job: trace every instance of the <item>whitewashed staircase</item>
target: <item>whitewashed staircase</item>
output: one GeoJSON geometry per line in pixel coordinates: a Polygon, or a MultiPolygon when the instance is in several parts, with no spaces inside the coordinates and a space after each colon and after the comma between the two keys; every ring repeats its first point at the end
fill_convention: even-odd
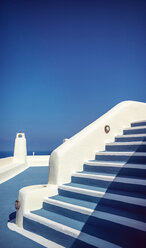
{"type": "Polygon", "coordinates": [[[123,135],[115,138],[115,143],[107,144],[105,151],[96,153],[94,161],[89,161],[85,163],[83,172],[77,172],[72,175],[71,183],[59,186],[59,194],[53,197],[45,199],[43,205],[42,209],[25,214],[24,219],[24,229],[35,233],[49,240],[51,247],[103,247],[107,248],[122,247],[137,247],[139,248],[146,247],[146,121],[136,123],[132,123],[131,128],[123,131],[123,135]]]}

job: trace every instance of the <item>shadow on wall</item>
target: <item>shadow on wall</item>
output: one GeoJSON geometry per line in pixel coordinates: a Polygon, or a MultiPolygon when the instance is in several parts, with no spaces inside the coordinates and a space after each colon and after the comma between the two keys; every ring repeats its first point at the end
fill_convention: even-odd
{"type": "Polygon", "coordinates": [[[9,222],[16,218],[16,212],[17,211],[13,212],[9,215],[9,219],[8,222],[9,222]]]}
{"type": "MultiPolygon", "coordinates": [[[[146,231],[137,230],[136,223],[132,225],[134,226],[128,227],[128,220],[125,219],[124,223],[118,224],[116,220],[115,216],[121,217],[125,217],[139,221],[146,222],[146,206],[139,206],[125,202],[112,200],[113,199],[107,199],[103,198],[100,198],[92,215],[88,218],[81,231],[87,234],[110,242],[114,244],[119,245],[123,247],[128,247],[135,248],[139,247],[144,248],[146,247],[146,231]],[[109,218],[108,214],[110,214],[110,218],[109,218]],[[111,218],[113,214],[113,219],[111,218]]],[[[146,152],[146,145],[141,144],[137,147],[132,156],[128,159],[123,167],[119,169],[115,178],[109,185],[105,193],[105,194],[110,193],[122,196],[129,196],[133,197],[146,199],[146,186],[138,184],[132,184],[128,182],[128,179],[146,179],[146,174],[145,170],[141,170],[133,168],[126,168],[127,164],[142,164],[146,166],[146,157],[142,156],[135,156],[135,152],[146,152]],[[118,177],[123,178],[121,177],[127,178],[127,183],[118,182],[118,177]]],[[[89,246],[78,239],[76,239],[71,248],[82,247],[87,247],[89,246]]],[[[146,139],[142,140],[146,142],[146,139]]]]}

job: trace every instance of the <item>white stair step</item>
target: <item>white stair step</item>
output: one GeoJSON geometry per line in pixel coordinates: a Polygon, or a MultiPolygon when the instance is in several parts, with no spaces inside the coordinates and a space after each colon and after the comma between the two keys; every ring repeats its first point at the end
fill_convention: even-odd
{"type": "Polygon", "coordinates": [[[108,176],[100,175],[81,173],[74,173],[73,176],[81,178],[93,179],[98,180],[98,179],[100,180],[115,181],[113,182],[127,183],[139,185],[146,186],[146,180],[141,179],[129,178],[124,177],[108,176]]]}
{"type": "Polygon", "coordinates": [[[103,197],[106,199],[120,201],[125,203],[134,204],[134,205],[146,207],[146,199],[133,197],[124,195],[121,195],[109,193],[105,193],[105,195],[103,197]]]}
{"type": "Polygon", "coordinates": [[[116,136],[116,138],[120,138],[125,137],[123,138],[136,137],[141,137],[146,138],[146,134],[145,133],[141,134],[143,133],[139,134],[130,134],[132,135],[128,134],[120,135],[116,136]]]}
{"type": "Polygon", "coordinates": [[[88,161],[83,164],[94,166],[108,166],[119,167],[123,167],[124,166],[126,162],[118,162],[120,161],[116,162],[112,161],[113,162],[108,161],[104,162],[106,161],[98,161],[94,160],[92,161],[88,161]]]}
{"type": "Polygon", "coordinates": [[[106,199],[120,201],[122,202],[146,207],[146,199],[133,197],[124,195],[120,195],[116,194],[103,192],[99,191],[92,190],[81,188],[74,187],[65,185],[60,185],[59,188],[63,190],[65,190],[71,192],[82,194],[90,196],[98,197],[102,197],[106,199]]]}
{"type": "Polygon", "coordinates": [[[132,145],[130,146],[135,145],[146,145],[146,142],[140,141],[134,141],[136,142],[132,141],[130,142],[120,142],[108,143],[105,145],[112,146],[117,146],[121,145],[123,146],[132,145]]]}
{"type": "Polygon", "coordinates": [[[61,201],[55,200],[57,199],[45,198],[44,201],[46,203],[61,207],[67,209],[74,211],[76,211],[83,214],[87,215],[91,215],[93,211],[93,209],[88,208],[77,205],[76,205],[69,203],[61,201]]]}
{"type": "Polygon", "coordinates": [[[20,234],[29,239],[34,241],[35,242],[36,242],[41,245],[47,248],[64,248],[64,246],[58,244],[52,241],[45,238],[40,235],[34,233],[19,227],[17,227],[19,226],[13,223],[9,222],[8,223],[8,228],[13,231],[15,231],[20,234]]]}
{"type": "Polygon", "coordinates": [[[130,152],[132,151],[128,152],[116,152],[104,151],[102,152],[97,152],[96,155],[105,155],[116,156],[114,155],[118,156],[116,155],[123,156],[133,156],[131,155],[136,156],[144,156],[145,158],[146,154],[146,153],[142,152],[132,152],[134,151],[130,152]]]}
{"type": "Polygon", "coordinates": [[[115,161],[110,162],[106,161],[107,162],[99,161],[94,160],[96,161],[91,161],[85,162],[85,164],[91,166],[89,165],[94,166],[105,166],[120,167],[129,168],[138,169],[142,169],[146,170],[146,165],[140,164],[129,164],[125,162],[121,162],[117,161],[119,162],[113,162],[115,161]]]}
{"type": "Polygon", "coordinates": [[[93,245],[96,247],[103,248],[117,248],[121,247],[114,244],[96,237],[92,236],[75,229],[59,223],[45,218],[32,213],[26,213],[25,212],[24,217],[37,222],[55,230],[70,236],[74,238],[77,238],[82,241],[88,244],[93,245]]]}
{"type": "Polygon", "coordinates": [[[59,188],[60,189],[66,190],[66,191],[78,193],[91,196],[96,197],[104,197],[102,196],[106,193],[105,192],[92,190],[81,188],[69,186],[64,185],[60,185],[59,188]]]}
{"type": "Polygon", "coordinates": [[[134,127],[127,128],[125,129],[124,127],[124,130],[135,130],[142,129],[146,129],[146,126],[138,126],[134,127]]]}
{"type": "Polygon", "coordinates": [[[113,181],[115,177],[116,176],[108,176],[102,175],[98,174],[100,175],[95,174],[91,174],[87,173],[89,174],[83,173],[74,173],[71,175],[77,177],[82,178],[86,178],[98,180],[99,179],[100,180],[104,180],[113,181]]]}
{"type": "Polygon", "coordinates": [[[114,182],[127,183],[131,184],[136,185],[146,186],[146,180],[133,178],[118,177],[115,177],[114,182]]]}
{"type": "Polygon", "coordinates": [[[137,229],[142,231],[146,231],[146,223],[140,221],[125,217],[108,213],[100,211],[96,211],[96,210],[83,207],[79,206],[64,202],[55,200],[53,199],[45,199],[44,202],[57,206],[74,211],[91,216],[91,215],[95,217],[96,218],[98,218],[106,220],[119,224],[129,227],[137,229]]]}
{"type": "Polygon", "coordinates": [[[134,124],[146,122],[145,118],[144,120],[138,121],[135,122],[135,121],[130,124],[134,124]]]}
{"type": "Polygon", "coordinates": [[[144,223],[144,222],[129,218],[117,215],[111,214],[106,212],[98,211],[94,211],[92,215],[97,218],[99,218],[105,220],[111,221],[111,222],[119,224],[132,228],[142,231],[146,231],[146,223],[144,223]]]}
{"type": "Polygon", "coordinates": [[[53,229],[60,232],[75,238],[77,238],[77,237],[80,233],[80,231],[76,229],[70,227],[59,223],[46,218],[35,214],[33,213],[26,213],[25,212],[24,217],[37,222],[53,229]]]}

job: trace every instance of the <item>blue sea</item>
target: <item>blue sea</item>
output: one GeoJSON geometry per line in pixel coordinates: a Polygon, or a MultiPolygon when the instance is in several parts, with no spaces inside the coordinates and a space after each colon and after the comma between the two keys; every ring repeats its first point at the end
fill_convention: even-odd
{"type": "MultiPolygon", "coordinates": [[[[33,155],[33,152],[35,152],[35,155],[50,155],[52,151],[27,151],[27,155],[33,155]]],[[[0,151],[0,158],[4,158],[8,157],[13,156],[13,151],[0,151]]]]}

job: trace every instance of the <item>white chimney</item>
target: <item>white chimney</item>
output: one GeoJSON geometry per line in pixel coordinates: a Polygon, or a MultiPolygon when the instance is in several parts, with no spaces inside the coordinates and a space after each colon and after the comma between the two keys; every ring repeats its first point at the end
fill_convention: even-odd
{"type": "Polygon", "coordinates": [[[25,134],[20,132],[16,134],[15,144],[14,149],[14,162],[17,162],[26,163],[27,154],[26,141],[25,134]]]}

